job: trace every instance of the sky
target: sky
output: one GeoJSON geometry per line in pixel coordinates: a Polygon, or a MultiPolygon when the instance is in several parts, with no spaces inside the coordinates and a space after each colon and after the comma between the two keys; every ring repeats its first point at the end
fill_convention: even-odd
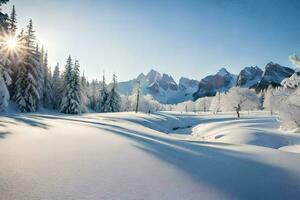
{"type": "Polygon", "coordinates": [[[10,12],[13,3],[16,7],[19,28],[24,28],[31,18],[39,41],[48,50],[50,63],[53,68],[58,61],[62,70],[69,55],[79,60],[81,65],[81,69],[89,79],[100,78],[104,71],[108,80],[115,72],[119,81],[132,79],[142,72],[146,73],[151,69],[172,75],[177,80],[183,76],[199,80],[207,75],[216,73],[221,67],[226,67],[231,73],[238,73],[243,67],[257,65],[262,68],[271,61],[287,66],[293,67],[288,60],[288,55],[300,53],[300,1],[295,0],[179,0],[61,0],[12,0],[4,7],[4,11],[10,12]]]}

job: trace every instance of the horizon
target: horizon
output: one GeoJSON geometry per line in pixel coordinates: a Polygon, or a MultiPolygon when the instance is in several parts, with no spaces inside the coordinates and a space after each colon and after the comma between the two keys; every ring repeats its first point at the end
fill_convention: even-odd
{"type": "Polygon", "coordinates": [[[28,21],[32,17],[37,36],[48,51],[50,64],[53,70],[56,63],[60,62],[60,70],[64,67],[68,55],[78,59],[81,65],[81,72],[85,72],[88,80],[100,79],[104,70],[108,80],[115,72],[119,82],[130,80],[136,77],[141,73],[146,73],[152,69],[162,73],[170,74],[177,83],[180,77],[187,77],[192,79],[199,80],[208,75],[216,73],[220,68],[225,67],[230,73],[237,74],[246,66],[257,66],[264,70],[265,65],[271,61],[287,67],[294,68],[287,58],[291,55],[299,53],[300,44],[295,42],[300,34],[300,25],[295,22],[300,16],[297,10],[300,6],[300,2],[292,0],[287,2],[266,0],[260,1],[233,1],[209,0],[195,1],[191,0],[183,2],[177,1],[137,1],[109,1],[103,0],[91,1],[34,1],[26,2],[19,0],[13,0],[4,6],[4,11],[11,13],[12,4],[16,6],[18,25],[19,29],[26,27],[28,21]]]}

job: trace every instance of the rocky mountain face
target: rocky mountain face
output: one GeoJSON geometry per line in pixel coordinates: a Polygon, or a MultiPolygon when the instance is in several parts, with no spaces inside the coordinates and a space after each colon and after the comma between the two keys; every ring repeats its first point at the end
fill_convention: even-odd
{"type": "Polygon", "coordinates": [[[255,66],[256,67],[250,66],[252,67],[245,67],[239,74],[237,78],[236,86],[241,87],[245,87],[249,88],[253,86],[259,82],[261,80],[263,72],[259,67],[255,66]]]}
{"type": "Polygon", "coordinates": [[[281,86],[281,82],[286,78],[288,78],[294,74],[295,72],[293,69],[286,67],[280,65],[276,63],[271,62],[266,65],[266,66],[261,79],[258,83],[250,87],[251,88],[253,88],[258,92],[262,90],[266,89],[270,86],[275,87],[281,86]]]}
{"type": "Polygon", "coordinates": [[[258,92],[269,87],[269,85],[275,87],[280,86],[283,80],[292,76],[295,72],[293,69],[270,62],[266,66],[264,71],[256,66],[246,67],[237,75],[232,74],[222,67],[216,74],[207,76],[199,81],[183,77],[182,77],[177,84],[169,74],[161,74],[154,70],[152,70],[146,74],[141,73],[138,77],[132,80],[119,83],[119,92],[122,94],[130,94],[136,81],[140,82],[142,93],[145,95],[151,95],[153,98],[161,103],[169,103],[171,104],[178,103],[189,100],[195,100],[202,97],[215,95],[218,92],[226,92],[232,87],[236,86],[238,87],[253,88],[258,92]]]}
{"type": "Polygon", "coordinates": [[[234,75],[230,73],[224,68],[221,68],[215,75],[211,75],[206,77],[201,80],[198,86],[198,90],[193,94],[194,99],[195,99],[207,96],[214,96],[218,91],[223,92],[228,91],[231,87],[235,85],[236,81],[236,75],[234,75]]]}

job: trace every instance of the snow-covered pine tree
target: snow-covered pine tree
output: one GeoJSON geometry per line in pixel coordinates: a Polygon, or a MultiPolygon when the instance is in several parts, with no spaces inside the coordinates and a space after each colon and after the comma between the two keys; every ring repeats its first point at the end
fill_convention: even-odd
{"type": "Polygon", "coordinates": [[[97,99],[99,95],[97,94],[98,92],[97,93],[98,85],[99,85],[97,79],[96,80],[92,80],[92,81],[89,88],[90,88],[89,91],[89,105],[92,110],[96,111],[97,109],[97,99]]]}
{"type": "Polygon", "coordinates": [[[69,56],[66,63],[65,68],[63,75],[63,94],[61,104],[60,112],[65,113],[71,113],[70,106],[71,108],[72,95],[71,97],[73,87],[72,84],[73,84],[72,79],[72,77],[73,65],[71,56],[69,56]]]}
{"type": "MultiPolygon", "coordinates": [[[[9,19],[8,15],[2,12],[1,11],[1,7],[0,10],[0,24],[1,28],[0,32],[6,32],[8,28],[9,24],[8,17],[9,19]]],[[[4,4],[5,4],[10,0],[0,0],[0,7],[4,4]]]]}
{"type": "Polygon", "coordinates": [[[44,83],[44,59],[45,51],[44,53],[44,48],[42,45],[41,51],[38,44],[36,44],[35,56],[37,57],[37,64],[36,68],[37,72],[37,88],[39,93],[40,99],[40,105],[38,106],[43,106],[43,101],[44,83]]]}
{"type": "Polygon", "coordinates": [[[48,53],[46,52],[44,56],[43,67],[43,95],[42,100],[43,98],[43,107],[48,108],[52,107],[52,98],[53,100],[52,92],[51,75],[51,71],[48,65],[48,53]]]}
{"type": "Polygon", "coordinates": [[[17,28],[17,24],[16,13],[15,6],[14,4],[10,15],[9,24],[9,32],[14,36],[16,33],[17,28]]]}
{"type": "Polygon", "coordinates": [[[97,103],[97,111],[100,112],[108,112],[107,106],[108,92],[106,83],[105,78],[105,77],[103,74],[102,84],[99,94],[99,95],[97,103]]]}
{"type": "Polygon", "coordinates": [[[9,103],[10,95],[7,86],[11,84],[11,80],[9,75],[5,67],[6,66],[8,65],[8,59],[2,58],[1,57],[0,64],[0,112],[5,111],[7,108],[9,103]]]}
{"type": "Polygon", "coordinates": [[[59,63],[57,63],[54,70],[52,80],[52,98],[53,96],[52,103],[52,108],[54,109],[58,109],[60,105],[61,102],[63,89],[61,75],[60,77],[59,63]]]}
{"type": "Polygon", "coordinates": [[[81,112],[81,95],[80,88],[81,84],[80,83],[80,78],[79,63],[76,59],[73,69],[73,65],[72,60],[70,55],[69,57],[65,68],[64,77],[64,92],[61,104],[61,107],[60,112],[70,114],[80,114],[81,112]]]}
{"type": "Polygon", "coordinates": [[[121,98],[118,92],[117,91],[117,78],[115,74],[113,74],[112,87],[109,93],[107,101],[107,112],[119,112],[121,107],[121,98]]]}
{"type": "Polygon", "coordinates": [[[84,72],[81,78],[81,86],[80,90],[81,94],[81,112],[85,113],[86,112],[88,111],[87,107],[88,103],[88,97],[87,93],[88,83],[85,77],[84,72]]]}
{"type": "Polygon", "coordinates": [[[38,77],[39,59],[37,54],[36,56],[35,37],[32,23],[31,19],[27,27],[27,31],[24,37],[25,42],[24,57],[21,62],[19,67],[17,79],[16,84],[16,92],[15,96],[16,102],[21,112],[33,112],[37,110],[39,106],[40,96],[38,86],[38,77]]]}

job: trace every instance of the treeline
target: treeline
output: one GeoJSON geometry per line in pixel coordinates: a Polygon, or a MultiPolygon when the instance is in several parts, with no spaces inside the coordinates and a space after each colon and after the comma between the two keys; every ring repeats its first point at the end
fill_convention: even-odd
{"type": "MultiPolygon", "coordinates": [[[[24,112],[33,112],[43,107],[57,110],[62,113],[75,114],[86,112],[90,109],[101,112],[116,112],[120,111],[121,105],[121,98],[116,89],[117,85],[117,80],[115,74],[109,87],[106,85],[104,76],[97,96],[93,96],[89,95],[90,85],[85,76],[80,74],[80,65],[78,60],[73,60],[70,55],[66,62],[64,70],[61,74],[58,63],[53,72],[53,74],[48,63],[48,54],[44,47],[38,45],[33,25],[33,21],[30,20],[25,30],[22,29],[18,34],[17,21],[17,16],[15,6],[13,6],[12,11],[10,15],[3,13],[0,9],[0,33],[1,37],[0,50],[0,111],[6,110],[10,102],[14,102],[17,106],[19,111],[24,112]]],[[[0,8],[9,1],[10,0],[0,0],[0,8]]]]}

